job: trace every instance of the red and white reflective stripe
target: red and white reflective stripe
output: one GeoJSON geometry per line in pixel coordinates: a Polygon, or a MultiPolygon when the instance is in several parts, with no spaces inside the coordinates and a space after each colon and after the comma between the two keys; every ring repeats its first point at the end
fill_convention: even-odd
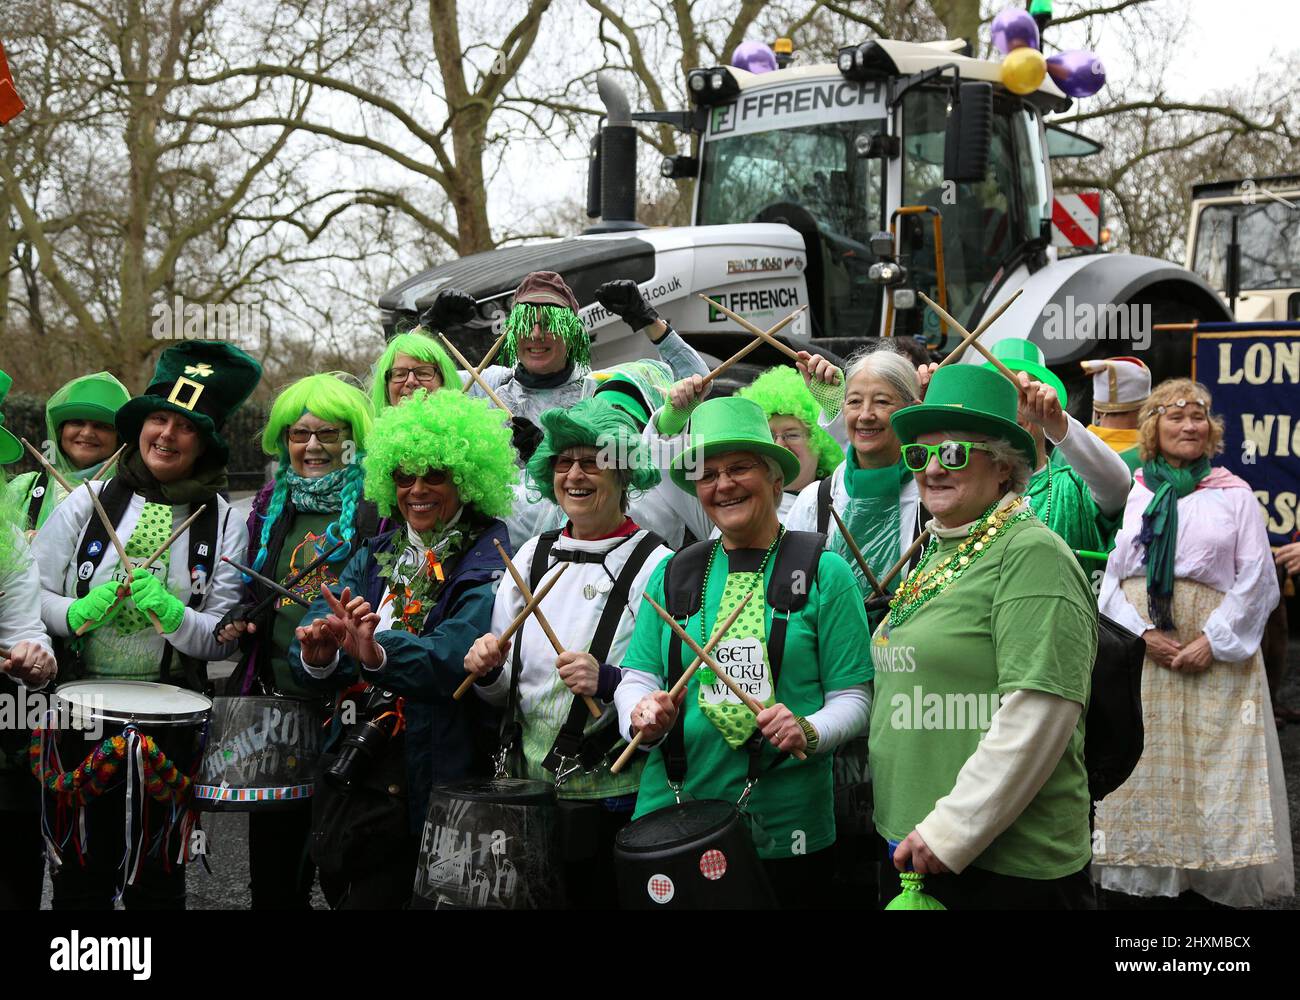
{"type": "Polygon", "coordinates": [[[1098,243],[1100,232],[1100,192],[1094,191],[1077,194],[1062,194],[1054,197],[1052,215],[1052,242],[1054,246],[1067,248],[1074,247],[1095,247],[1098,243]]]}

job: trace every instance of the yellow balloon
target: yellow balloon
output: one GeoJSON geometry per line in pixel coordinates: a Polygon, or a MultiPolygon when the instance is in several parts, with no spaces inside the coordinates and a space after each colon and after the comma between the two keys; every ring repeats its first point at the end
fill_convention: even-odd
{"type": "Polygon", "coordinates": [[[1042,83],[1046,75],[1047,67],[1045,57],[1036,49],[1026,46],[1011,50],[1003,59],[1000,73],[1001,81],[1007,89],[1019,95],[1027,95],[1034,92],[1042,83]]]}

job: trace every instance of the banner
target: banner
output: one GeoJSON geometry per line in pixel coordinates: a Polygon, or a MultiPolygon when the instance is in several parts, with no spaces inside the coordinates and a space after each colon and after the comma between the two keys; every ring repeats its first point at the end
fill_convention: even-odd
{"type": "Polygon", "coordinates": [[[1277,546],[1300,539],[1300,525],[1297,521],[1300,492],[1300,324],[1294,329],[1263,329],[1246,324],[1216,325],[1221,331],[1194,333],[1192,376],[1210,389],[1213,411],[1225,419],[1224,452],[1212,460],[1249,482],[1264,510],[1271,545],[1277,546]]]}

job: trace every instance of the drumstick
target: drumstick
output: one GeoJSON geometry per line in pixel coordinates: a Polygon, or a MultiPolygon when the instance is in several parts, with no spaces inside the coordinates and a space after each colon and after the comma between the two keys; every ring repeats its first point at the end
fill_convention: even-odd
{"type": "Polygon", "coordinates": [[[844,524],[839,514],[832,504],[830,508],[830,512],[855,559],[865,575],[869,583],[878,596],[885,596],[885,591],[870,569],[868,564],[855,541],[844,524]]]}
{"type": "Polygon", "coordinates": [[[908,549],[900,558],[896,564],[890,569],[881,582],[883,587],[888,587],[889,583],[898,572],[903,569],[916,552],[929,538],[929,532],[923,530],[908,549]]]}
{"type": "Polygon", "coordinates": [[[273,580],[223,555],[220,559],[246,575],[256,580],[276,592],[279,596],[290,599],[304,608],[309,608],[311,604],[273,580]]]}
{"type": "MultiPolygon", "coordinates": [[[[498,639],[498,646],[503,648],[515,631],[522,627],[527,618],[537,607],[549,591],[571,564],[562,563],[558,572],[542,585],[498,639]]],[[[453,700],[460,700],[478,678],[476,674],[469,674],[453,694],[453,700]]]]}
{"type": "Polygon", "coordinates": [[[460,365],[467,370],[472,380],[480,386],[497,407],[505,412],[508,417],[513,418],[513,414],[494,392],[482,379],[479,373],[447,337],[439,331],[438,335],[460,365]]]}
{"type": "MultiPolygon", "coordinates": [[[[502,333],[492,345],[480,363],[474,370],[476,372],[481,375],[492,362],[504,341],[507,334],[502,333]]],[[[462,387],[462,391],[467,391],[473,383],[473,379],[469,380],[462,387]]]]}
{"type": "MultiPolygon", "coordinates": [[[[709,653],[702,649],[694,639],[653,599],[646,595],[644,599],[649,603],[676,635],[696,653],[715,674],[722,683],[756,716],[765,708],[736,684],[721,668],[709,653]]],[[[800,760],[806,759],[806,754],[800,750],[791,750],[791,754],[800,760]]]]}
{"type": "MultiPolygon", "coordinates": [[[[746,346],[722,363],[702,380],[702,384],[706,386],[714,379],[765,342],[764,338],[758,336],[746,346]]],[[[792,322],[807,306],[797,309],[767,331],[768,338],[773,336],[792,322]]]]}
{"type": "MultiPolygon", "coordinates": [[[[123,569],[129,576],[132,565],[110,519],[103,507],[95,490],[90,487],[90,483],[86,480],[85,485],[95,510],[107,532],[108,536],[116,551],[123,569]]],[[[70,495],[75,489],[24,437],[21,442],[70,495]]],[[[147,615],[158,635],[165,635],[159,617],[152,611],[148,611],[147,615]]]]}
{"type": "Polygon", "coordinates": [[[125,444],[104,463],[98,469],[91,478],[92,481],[98,481],[101,477],[119,458],[123,452],[127,448],[127,444],[125,444]]]}
{"type": "Polygon", "coordinates": [[[1018,392],[1023,392],[1023,388],[1014,374],[955,319],[944,309],[923,293],[918,292],[919,297],[937,313],[946,322],[954,327],[963,337],[963,343],[969,342],[979,352],[1001,373],[1015,386],[1018,392]]]}
{"type": "Polygon", "coordinates": [[[1023,293],[1023,287],[1017,289],[990,315],[981,322],[974,332],[967,334],[961,343],[946,357],[939,364],[940,368],[959,359],[966,347],[979,338],[1006,310],[1023,293]]]}
{"type": "MultiPolygon", "coordinates": [[[[316,558],[303,569],[286,580],[283,586],[287,588],[294,585],[327,560],[341,547],[348,543],[342,539],[316,558]]],[[[243,620],[250,621],[258,616],[281,595],[272,593],[250,608],[243,620]]]]}
{"type": "MultiPolygon", "coordinates": [[[[206,508],[206,504],[202,505],[174,531],[171,535],[140,567],[148,568],[179,538],[206,508]]],[[[74,633],[77,637],[82,635],[96,624],[94,621],[85,621],[74,633]]]]}
{"type": "MultiPolygon", "coordinates": [[[[717,627],[704,649],[706,653],[713,649],[735,622],[746,605],[753,596],[753,592],[749,592],[722,624],[717,627]]],[[[619,773],[643,741],[643,734],[639,730],[609,770],[614,774],[619,773]]],[[[683,690],[691,677],[703,661],[697,657],[690,665],[667,693],[674,699],[683,690]]]]}
{"type": "MultiPolygon", "coordinates": [[[[722,313],[755,336],[763,339],[797,363],[801,361],[797,352],[773,337],[750,322],[703,293],[698,293],[699,297],[719,309],[722,313]]],[[[792,313],[790,318],[800,313],[808,307],[805,305],[800,307],[792,313]]]]}
{"type": "MultiPolygon", "coordinates": [[[[525,581],[498,540],[494,539],[494,543],[512,577],[525,600],[530,602],[533,596],[525,581]]],[[[539,606],[534,609],[533,614],[537,622],[558,655],[565,651],[539,606]]],[[[599,718],[603,712],[591,696],[583,695],[582,697],[593,717],[599,718]]]]}

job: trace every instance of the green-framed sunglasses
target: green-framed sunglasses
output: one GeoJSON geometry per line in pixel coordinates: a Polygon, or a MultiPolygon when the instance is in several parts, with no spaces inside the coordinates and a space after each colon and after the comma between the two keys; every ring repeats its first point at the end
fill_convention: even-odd
{"type": "Polygon", "coordinates": [[[937,455],[941,466],[945,469],[955,471],[965,468],[969,460],[969,454],[972,449],[993,453],[994,449],[990,445],[979,442],[946,440],[937,444],[922,444],[916,443],[903,446],[902,457],[905,465],[911,472],[922,472],[928,467],[931,457],[937,455]]]}

